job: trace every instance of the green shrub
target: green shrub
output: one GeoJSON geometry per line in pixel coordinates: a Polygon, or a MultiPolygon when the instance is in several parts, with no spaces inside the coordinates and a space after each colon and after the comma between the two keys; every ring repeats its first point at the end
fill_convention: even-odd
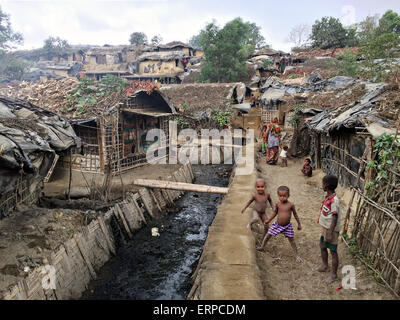
{"type": "Polygon", "coordinates": [[[351,50],[345,50],[345,51],[342,55],[338,57],[339,65],[339,75],[352,77],[354,78],[360,75],[361,71],[361,69],[359,64],[357,60],[358,56],[354,54],[352,54],[351,50]]]}
{"type": "Polygon", "coordinates": [[[215,109],[213,109],[211,115],[211,119],[220,127],[222,127],[228,125],[230,122],[231,116],[232,118],[233,111],[230,110],[226,111],[222,111],[215,109]]]}

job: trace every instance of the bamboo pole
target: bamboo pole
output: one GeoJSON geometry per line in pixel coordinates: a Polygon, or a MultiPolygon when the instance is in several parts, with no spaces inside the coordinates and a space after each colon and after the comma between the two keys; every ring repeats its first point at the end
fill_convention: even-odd
{"type": "Polygon", "coordinates": [[[116,118],[116,129],[117,147],[116,145],[117,150],[118,162],[117,160],[118,172],[122,188],[122,197],[124,201],[125,199],[125,188],[122,175],[121,168],[121,153],[123,153],[123,148],[124,148],[123,144],[124,142],[122,138],[122,144],[121,151],[120,153],[119,143],[120,145],[119,138],[119,117],[121,117],[121,115],[119,112],[118,115],[116,118]]]}
{"type": "Polygon", "coordinates": [[[107,231],[107,228],[104,221],[103,217],[100,214],[97,219],[99,223],[101,229],[104,235],[110,251],[115,257],[116,253],[115,248],[111,240],[107,231]]]}
{"type": "MultiPolygon", "coordinates": [[[[345,221],[342,233],[345,234],[347,234],[350,218],[351,213],[351,209],[354,199],[356,193],[354,188],[357,188],[361,177],[362,171],[363,171],[365,167],[365,163],[361,161],[357,176],[355,184],[353,188],[351,198],[349,202],[345,218],[345,221]]],[[[366,156],[367,152],[367,147],[362,157],[363,160],[366,156]]]]}
{"type": "Polygon", "coordinates": [[[132,239],[132,234],[130,230],[127,222],[121,209],[117,203],[114,208],[114,211],[117,217],[119,217],[130,239],[132,239]]]}
{"type": "Polygon", "coordinates": [[[160,180],[140,179],[135,179],[133,182],[134,185],[142,186],[150,188],[170,189],[174,190],[187,191],[192,191],[202,193],[209,193],[224,194],[228,194],[229,188],[218,187],[205,185],[201,185],[178,182],[160,180]]]}
{"type": "Polygon", "coordinates": [[[86,253],[85,249],[81,244],[76,234],[75,233],[73,237],[81,255],[88,268],[89,272],[93,279],[97,279],[97,275],[86,253]]]}
{"type": "Polygon", "coordinates": [[[69,179],[68,194],[67,199],[70,200],[71,185],[72,181],[72,148],[70,148],[70,155],[69,168],[70,166],[69,171],[69,179]]]}
{"type": "Polygon", "coordinates": [[[162,208],[161,205],[158,200],[156,196],[155,195],[154,191],[150,188],[148,189],[151,196],[158,209],[160,213],[162,212],[162,208]]]}

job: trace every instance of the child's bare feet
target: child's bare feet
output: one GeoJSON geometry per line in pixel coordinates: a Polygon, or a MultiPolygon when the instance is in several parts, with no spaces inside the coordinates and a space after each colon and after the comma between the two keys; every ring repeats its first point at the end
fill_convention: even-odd
{"type": "Polygon", "coordinates": [[[300,256],[296,256],[296,260],[298,263],[302,263],[303,261],[301,257],[300,256]]]}
{"type": "Polygon", "coordinates": [[[325,280],[326,284],[330,284],[337,280],[338,278],[336,274],[331,274],[331,275],[326,281],[325,280]]]}
{"type": "Polygon", "coordinates": [[[321,265],[323,266],[321,266],[317,269],[315,269],[319,272],[325,272],[329,271],[329,267],[327,266],[321,265]]]}

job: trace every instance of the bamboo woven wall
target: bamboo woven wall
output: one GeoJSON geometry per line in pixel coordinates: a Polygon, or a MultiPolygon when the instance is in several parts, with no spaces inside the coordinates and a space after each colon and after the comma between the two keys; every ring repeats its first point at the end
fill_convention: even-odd
{"type": "Polygon", "coordinates": [[[266,106],[265,108],[264,106],[262,109],[262,114],[261,118],[264,123],[273,123],[271,122],[275,119],[273,118],[278,118],[280,121],[280,114],[279,110],[267,110],[266,106]]]}
{"type": "Polygon", "coordinates": [[[8,213],[13,211],[18,204],[24,204],[29,205],[35,203],[37,200],[41,191],[40,184],[38,183],[33,183],[31,179],[27,179],[22,176],[18,181],[16,188],[13,191],[0,195],[0,219],[8,215],[8,213]]]}
{"type": "Polygon", "coordinates": [[[400,298],[400,176],[399,157],[396,158],[388,172],[388,178],[376,189],[367,191],[365,187],[373,177],[374,173],[367,165],[376,155],[372,154],[371,137],[367,134],[348,131],[342,131],[338,134],[329,136],[321,135],[314,135],[313,144],[315,151],[315,162],[320,162],[322,170],[328,174],[333,174],[339,177],[339,183],[346,187],[351,187],[354,193],[358,195],[355,212],[351,213],[351,205],[349,205],[349,216],[345,218],[344,226],[349,222],[351,214],[354,218],[351,233],[351,239],[343,237],[344,241],[351,247],[353,253],[375,274],[376,278],[383,282],[396,296],[400,298]]]}
{"type": "MultiPolygon", "coordinates": [[[[357,206],[352,233],[352,238],[358,250],[359,255],[374,272],[377,277],[396,295],[400,298],[400,169],[399,165],[400,161],[399,157],[395,157],[395,161],[388,169],[388,178],[381,183],[376,187],[361,191],[356,190],[360,197],[357,206]]],[[[373,179],[374,172],[366,175],[373,179]]],[[[396,150],[400,150],[399,145],[396,150]]]]}
{"type": "MultiPolygon", "coordinates": [[[[360,160],[365,148],[365,143],[364,138],[356,136],[356,135],[350,132],[341,132],[340,135],[327,136],[323,135],[321,137],[320,151],[321,157],[321,164],[322,170],[328,174],[332,174],[338,176],[340,185],[347,187],[354,186],[360,165],[360,160]]],[[[364,181],[364,174],[361,175],[359,186],[361,186],[364,181]]]]}

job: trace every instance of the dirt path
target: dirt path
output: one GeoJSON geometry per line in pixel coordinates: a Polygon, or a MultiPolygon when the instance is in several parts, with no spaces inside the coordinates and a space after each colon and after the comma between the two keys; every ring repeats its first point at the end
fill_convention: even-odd
{"type": "MultiPolygon", "coordinates": [[[[281,185],[286,185],[291,189],[290,201],[295,204],[303,227],[301,231],[297,231],[297,223],[294,218],[292,222],[295,232],[295,238],[300,254],[304,261],[303,263],[297,263],[289,243],[282,235],[272,238],[266,246],[265,252],[257,252],[257,262],[260,269],[266,299],[310,299],[315,300],[320,299],[324,300],[339,299],[352,300],[365,299],[394,299],[390,292],[374,280],[373,276],[369,275],[365,267],[348,253],[346,245],[340,240],[339,245],[339,267],[338,274],[341,279],[341,268],[346,265],[353,265],[356,269],[356,284],[357,290],[336,290],[341,284],[341,280],[326,286],[325,281],[329,274],[314,271],[320,264],[320,251],[319,247],[320,227],[316,222],[324,193],[321,187],[321,172],[315,171],[313,178],[304,178],[300,171],[303,161],[299,159],[288,161],[289,168],[282,168],[278,166],[270,166],[265,163],[264,158],[260,158],[258,162],[259,175],[267,180],[267,189],[270,193],[274,203],[278,201],[276,190],[281,185]]],[[[255,233],[257,242],[261,241],[262,235],[255,233]]],[[[271,211],[267,211],[267,215],[271,216],[271,211]]],[[[345,207],[342,201],[342,211],[345,207]]],[[[331,263],[331,256],[328,261],[331,263]]]]}

